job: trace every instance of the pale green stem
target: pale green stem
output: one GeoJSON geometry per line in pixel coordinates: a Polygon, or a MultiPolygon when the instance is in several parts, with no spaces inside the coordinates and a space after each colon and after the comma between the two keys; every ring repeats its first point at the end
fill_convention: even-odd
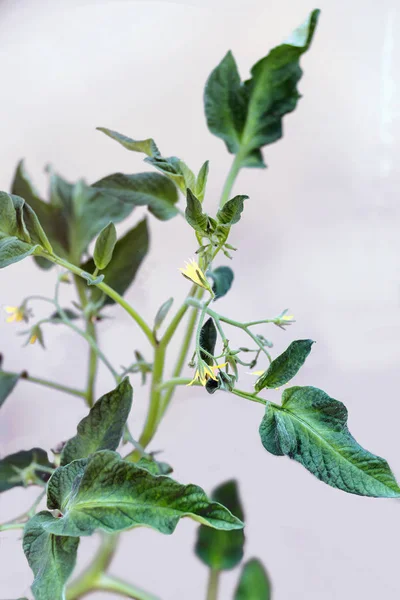
{"type": "Polygon", "coordinates": [[[219,582],[220,571],[219,571],[215,569],[210,569],[209,576],[206,599],[209,600],[217,600],[218,596],[218,592],[219,582]]]}
{"type": "Polygon", "coordinates": [[[20,523],[11,523],[0,525],[0,532],[3,531],[11,530],[16,529],[22,529],[24,528],[26,523],[24,522],[20,523]]]}
{"type": "MultiPolygon", "coordinates": [[[[103,282],[101,282],[94,285],[123,308],[136,322],[146,336],[153,347],[155,347],[156,343],[153,332],[151,329],[143,319],[124,298],[109,286],[103,282]]],[[[87,282],[94,280],[91,274],[87,273],[82,269],[71,263],[57,256],[52,256],[42,251],[42,256],[72,272],[76,275],[82,278],[87,282]]]]}
{"type": "MultiPolygon", "coordinates": [[[[25,372],[23,372],[20,376],[22,380],[24,380],[50,388],[76,396],[80,397],[85,398],[85,392],[51,381],[42,378],[34,377],[25,372]]],[[[8,371],[4,374],[15,375],[19,375],[8,371]]]]}
{"type": "Polygon", "coordinates": [[[118,541],[118,535],[112,534],[104,534],[98,550],[93,560],[87,569],[74,581],[67,587],[66,594],[66,600],[78,600],[78,599],[94,589],[99,578],[109,566],[114,556],[118,541]]]}
{"type": "MultiPolygon", "coordinates": [[[[95,386],[98,364],[98,357],[97,353],[92,346],[90,346],[88,368],[88,374],[86,390],[86,400],[89,407],[92,407],[95,399],[95,386]]],[[[85,283],[80,277],[74,276],[75,284],[82,308],[84,310],[88,303],[85,283]]],[[[90,316],[86,316],[86,334],[92,338],[97,344],[97,334],[95,325],[90,316]]]]}
{"type": "Polygon", "coordinates": [[[137,587],[112,576],[101,575],[97,583],[95,589],[98,590],[111,592],[136,600],[159,600],[159,598],[137,587]]]}
{"type": "Polygon", "coordinates": [[[220,208],[222,208],[226,202],[230,199],[231,192],[237,176],[240,170],[241,166],[242,158],[240,154],[237,154],[234,159],[232,165],[225,182],[222,193],[220,201],[220,208]]]}

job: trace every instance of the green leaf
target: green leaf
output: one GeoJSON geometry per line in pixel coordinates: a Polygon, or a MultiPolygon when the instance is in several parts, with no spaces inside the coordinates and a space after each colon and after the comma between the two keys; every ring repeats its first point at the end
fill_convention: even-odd
{"type": "Polygon", "coordinates": [[[100,270],[105,269],[111,261],[116,242],[117,242],[117,235],[115,226],[111,221],[100,233],[96,241],[93,257],[96,267],[100,270]]]}
{"type": "Polygon", "coordinates": [[[157,173],[152,173],[147,172],[130,175],[121,173],[116,173],[108,176],[94,183],[92,187],[97,190],[104,192],[131,207],[131,211],[136,206],[147,206],[150,212],[156,217],[161,220],[168,220],[177,215],[178,211],[175,205],[178,200],[178,195],[175,185],[167,178],[157,173]]]}
{"type": "Polygon", "coordinates": [[[160,154],[157,146],[152,138],[147,139],[139,141],[135,140],[117,132],[106,128],[98,127],[96,129],[104,133],[111,138],[118,142],[127,149],[132,151],[144,153],[151,157],[156,156],[160,156],[160,154]]]}
{"type": "Polygon", "coordinates": [[[207,276],[213,279],[213,284],[212,289],[215,295],[214,301],[224,296],[225,296],[230,289],[232,285],[234,277],[234,274],[231,268],[226,266],[221,266],[211,271],[207,272],[207,276]]]}
{"type": "Polygon", "coordinates": [[[214,355],[217,338],[217,331],[213,319],[210,317],[204,324],[201,329],[200,334],[200,354],[202,359],[209,365],[214,364],[213,360],[209,355],[209,354],[214,355]],[[208,354],[205,354],[202,350],[206,351],[208,354]]]}
{"type": "Polygon", "coordinates": [[[311,351],[314,341],[309,339],[293,341],[285,351],[274,360],[271,363],[266,371],[259,377],[255,383],[255,390],[258,392],[265,388],[277,388],[285,384],[293,378],[304,364],[311,351]]]}
{"type": "Polygon", "coordinates": [[[23,199],[18,196],[0,192],[0,269],[19,261],[30,255],[40,253],[43,249],[52,253],[52,248],[48,239],[44,232],[34,211],[27,205],[23,199]]]}
{"type": "Polygon", "coordinates": [[[48,459],[47,453],[42,448],[33,448],[30,450],[23,450],[7,456],[0,460],[0,492],[6,491],[15,487],[24,486],[37,482],[37,477],[46,482],[49,477],[48,469],[52,468],[53,466],[48,459]],[[41,470],[41,465],[46,470],[41,470]]]}
{"type": "MultiPolygon", "coordinates": [[[[196,554],[210,569],[221,570],[227,570],[232,569],[239,564],[243,557],[244,541],[244,535],[243,530],[227,531],[218,531],[200,525],[195,550],[196,554]]],[[[238,518],[243,521],[244,517],[236,481],[232,480],[218,486],[212,493],[211,498],[215,501],[225,506],[238,518]]]]}
{"type": "Polygon", "coordinates": [[[196,188],[196,177],[189,167],[180,159],[174,156],[170,157],[162,157],[146,158],[145,161],[153,166],[160,171],[176,184],[176,185],[185,195],[187,188],[196,188]]]}
{"type": "MultiPolygon", "coordinates": [[[[195,194],[200,201],[203,202],[205,194],[206,186],[208,177],[209,169],[209,161],[206,161],[202,166],[198,174],[194,190],[195,190],[195,194]]],[[[189,187],[191,186],[186,186],[189,187]]]]}
{"type": "MultiPolygon", "coordinates": [[[[103,272],[105,284],[106,283],[121,295],[125,293],[134,280],[137,273],[149,249],[149,236],[146,218],[129,231],[116,243],[113,254],[113,259],[103,272]]],[[[94,271],[95,265],[93,259],[91,259],[81,267],[86,271],[90,273],[94,271]]],[[[95,302],[99,301],[102,296],[101,291],[95,287],[92,290],[92,300],[95,302]]],[[[112,304],[115,302],[107,296],[103,302],[107,305],[112,304]]]]}
{"type": "Polygon", "coordinates": [[[210,235],[215,227],[215,223],[207,214],[203,212],[202,205],[198,198],[197,198],[188,187],[187,192],[187,204],[185,212],[186,221],[189,223],[194,230],[203,235],[210,235]]]}
{"type": "Polygon", "coordinates": [[[160,328],[166,317],[173,303],[173,298],[171,297],[161,305],[161,306],[157,312],[154,323],[154,329],[153,327],[154,332],[157,332],[159,328],[160,328]]]}
{"type": "Polygon", "coordinates": [[[75,566],[79,537],[66,537],[53,535],[47,531],[47,526],[57,520],[48,511],[42,511],[29,520],[24,530],[23,549],[26,557],[35,577],[32,587],[35,600],[65,600],[65,586],[75,566]]]}
{"type": "Polygon", "coordinates": [[[72,197],[73,210],[69,221],[71,241],[71,250],[75,256],[80,256],[86,251],[89,244],[102,230],[107,225],[112,221],[116,223],[121,221],[130,215],[134,207],[131,203],[119,197],[105,189],[99,189],[86,185],[83,181],[79,181],[74,187],[72,197]]]}
{"type": "Polygon", "coordinates": [[[0,408],[7,398],[12,392],[20,378],[20,374],[11,373],[7,373],[0,370],[0,408]]]}
{"type": "Polygon", "coordinates": [[[274,455],[286,455],[299,462],[319,479],[332,486],[353,494],[375,497],[400,497],[400,489],[386,461],[362,448],[351,435],[347,426],[347,408],[340,402],[331,398],[322,390],[312,387],[293,387],[283,391],[282,406],[267,403],[266,411],[259,430],[262,442],[265,448],[274,455]]]}
{"type": "Polygon", "coordinates": [[[173,533],[180,518],[188,517],[214,528],[227,530],[243,528],[243,523],[222,506],[209,500],[202,489],[194,485],[182,485],[168,477],[160,476],[156,477],[132,463],[123,460],[114,452],[105,450],[96,453],[87,459],[78,460],[56,470],[48,484],[48,508],[61,510],[62,516],[49,525],[48,531],[57,535],[89,535],[98,529],[110,532],[115,532],[138,526],[148,526],[162,533],[169,534],[173,533]]]}
{"type": "Polygon", "coordinates": [[[237,154],[240,160],[240,166],[257,167],[265,167],[261,153],[261,147],[276,141],[282,137],[282,119],[284,115],[293,111],[300,96],[296,86],[303,73],[299,65],[300,57],[310,48],[320,11],[314,10],[303,25],[298,28],[287,42],[271,50],[269,54],[254,65],[251,70],[251,78],[242,84],[233,55],[229,52],[211,74],[206,84],[204,97],[205,111],[209,130],[218,137],[225,141],[229,152],[237,154]]]}
{"type": "Polygon", "coordinates": [[[145,455],[147,456],[142,456],[138,462],[134,463],[136,466],[147,471],[155,476],[162,475],[166,475],[170,474],[173,470],[171,466],[167,463],[157,461],[153,456],[145,455]]]}
{"type": "Polygon", "coordinates": [[[229,227],[237,223],[240,219],[243,211],[244,205],[244,200],[249,197],[245,195],[238,195],[233,198],[225,203],[222,209],[218,210],[217,215],[217,219],[221,225],[229,226],[229,227]]]}
{"type": "Polygon", "coordinates": [[[234,600],[270,600],[271,596],[271,585],[267,574],[261,562],[257,559],[253,558],[244,565],[241,573],[239,583],[234,596],[234,600]]]}
{"type": "MultiPolygon", "coordinates": [[[[65,252],[68,248],[68,237],[67,224],[64,215],[58,206],[44,202],[35,188],[25,168],[24,161],[22,160],[18,163],[11,187],[11,193],[21,197],[26,201],[36,214],[56,254],[60,256],[65,256],[65,252]]],[[[34,256],[35,261],[40,268],[47,269],[52,267],[53,263],[41,257],[34,256]]]]}
{"type": "Polygon", "coordinates": [[[133,391],[127,376],[115,389],[104,395],[94,404],[89,413],[78,425],[77,434],[66,443],[61,454],[61,465],[65,465],[77,459],[85,458],[100,450],[116,450],[121,440],[126,422],[131,408],[133,391]]]}

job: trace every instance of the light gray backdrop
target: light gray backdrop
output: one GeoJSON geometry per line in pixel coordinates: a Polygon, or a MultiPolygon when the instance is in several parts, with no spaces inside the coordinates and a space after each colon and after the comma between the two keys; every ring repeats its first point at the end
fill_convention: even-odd
{"type": "MultiPolygon", "coordinates": [[[[305,75],[299,86],[303,97],[296,112],[285,119],[285,138],[264,152],[268,170],[243,170],[233,191],[250,195],[241,223],[232,233],[232,242],[239,247],[233,265],[237,276],[231,293],[218,303],[220,310],[233,317],[263,318],[290,307],[298,322],[285,333],[273,327],[262,331],[274,339],[278,353],[294,338],[310,337],[318,341],[295,383],[317,385],[348,405],[350,429],[362,445],[388,459],[395,473],[400,477],[399,402],[399,342],[400,220],[398,199],[400,18],[397,0],[321,1],[322,17],[313,46],[303,60],[305,75]]],[[[1,92],[0,147],[0,189],[8,189],[16,162],[23,156],[40,189],[45,190],[44,166],[50,161],[66,178],[94,180],[117,170],[132,172],[147,169],[141,159],[94,130],[104,125],[137,138],[153,136],[165,154],[177,154],[196,170],[206,158],[212,161],[206,206],[213,211],[231,160],[222,142],[208,133],[203,115],[202,92],[206,77],[230,47],[234,52],[244,78],[252,64],[291,32],[314,6],[306,0],[266,1],[257,0],[168,2],[3,0],[0,5],[0,70],[1,92]]],[[[319,482],[296,463],[266,454],[257,435],[263,408],[231,395],[208,395],[197,389],[180,389],[151,449],[163,449],[179,480],[196,482],[208,490],[227,478],[238,477],[246,510],[247,556],[259,556],[268,568],[274,583],[274,600],[398,599],[399,504],[394,501],[366,499],[344,494],[319,482]]],[[[145,529],[124,534],[113,571],[160,595],[163,600],[203,600],[207,569],[191,554],[196,526],[186,519],[171,538],[145,529]]],[[[48,448],[72,435],[86,408],[78,400],[22,382],[1,411],[1,454],[36,445],[48,448]]],[[[150,216],[152,251],[127,297],[151,321],[160,303],[172,295],[180,302],[189,286],[177,270],[195,249],[192,231],[177,218],[162,224],[150,216]]],[[[60,326],[46,332],[47,352],[36,345],[22,348],[21,328],[0,323],[0,350],[6,354],[5,366],[83,386],[87,347],[60,326]]],[[[123,311],[115,308],[100,328],[100,343],[116,365],[129,364],[137,347],[150,359],[149,349],[135,326],[123,311]]],[[[15,598],[29,593],[31,574],[20,549],[20,532],[9,531],[0,537],[0,598],[15,598]]],[[[29,293],[52,293],[55,274],[38,271],[29,259],[0,273],[0,305],[16,305],[29,293]]],[[[33,491],[14,490],[0,497],[2,522],[25,508],[33,491]]],[[[147,405],[147,392],[134,378],[135,396],[130,422],[134,432],[139,433],[147,405]]],[[[235,571],[223,577],[220,600],[229,600],[239,574],[235,571]]],[[[102,394],[113,385],[108,373],[101,371],[97,392],[102,394]]],[[[86,561],[98,540],[88,539],[81,546],[82,561],[86,561]]],[[[129,221],[130,226],[143,214],[138,210],[129,221]]],[[[246,388],[254,380],[244,374],[246,388]]],[[[46,314],[38,305],[36,315],[46,314]]]]}

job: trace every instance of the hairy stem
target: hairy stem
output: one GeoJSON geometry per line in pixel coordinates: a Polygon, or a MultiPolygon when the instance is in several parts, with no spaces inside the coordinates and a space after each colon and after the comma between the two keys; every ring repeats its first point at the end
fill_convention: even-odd
{"type": "Polygon", "coordinates": [[[242,158],[240,154],[237,154],[234,159],[232,165],[225,182],[222,193],[220,201],[220,207],[221,209],[228,200],[231,194],[232,190],[234,184],[241,167],[242,158]]]}
{"type": "MultiPolygon", "coordinates": [[[[25,370],[21,375],[21,379],[53,389],[78,397],[85,398],[86,392],[67,386],[46,379],[30,376],[25,370]]],[[[17,373],[7,372],[5,374],[13,375],[17,375],[17,373]]]]}

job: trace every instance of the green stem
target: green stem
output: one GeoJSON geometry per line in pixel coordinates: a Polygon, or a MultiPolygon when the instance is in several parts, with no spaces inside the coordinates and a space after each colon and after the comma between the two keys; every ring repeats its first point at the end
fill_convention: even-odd
{"type": "MultiPolygon", "coordinates": [[[[109,286],[103,282],[101,282],[94,285],[122,307],[134,319],[148,339],[152,346],[156,347],[156,341],[153,333],[151,329],[143,319],[124,298],[109,286]]],[[[42,251],[42,256],[70,271],[76,275],[82,278],[87,282],[93,281],[93,278],[91,274],[87,273],[82,269],[71,263],[55,255],[52,256],[42,251]]]]}
{"type": "MultiPolygon", "coordinates": [[[[178,378],[180,376],[186,361],[197,320],[197,310],[193,309],[189,318],[179,354],[172,374],[172,378],[178,378]]],[[[160,414],[160,419],[163,417],[172,399],[174,392],[174,386],[170,386],[166,393],[162,399],[162,404],[160,414]]],[[[200,287],[196,297],[200,300],[205,292],[200,287]]]]}
{"type": "Polygon", "coordinates": [[[151,385],[149,409],[143,431],[139,439],[139,444],[143,449],[150,443],[157,429],[160,406],[161,393],[159,386],[162,380],[165,358],[166,347],[162,340],[155,352],[153,366],[152,383],[151,385]]]}
{"type": "Polygon", "coordinates": [[[207,597],[206,595],[207,600],[217,600],[218,596],[219,579],[220,575],[220,571],[219,571],[215,569],[210,569],[209,576],[207,591],[207,597]]]}
{"type": "Polygon", "coordinates": [[[103,574],[99,579],[95,589],[98,590],[112,592],[136,600],[160,600],[157,597],[137,587],[112,576],[105,575],[103,574]]]}
{"type": "MultiPolygon", "coordinates": [[[[32,376],[25,372],[22,372],[21,379],[47,387],[53,389],[70,394],[71,395],[80,397],[85,399],[85,392],[55,382],[40,378],[32,376]]],[[[6,372],[5,374],[18,375],[15,373],[6,372]]]]}
{"type": "MultiPolygon", "coordinates": [[[[174,377],[170,379],[165,381],[159,385],[159,390],[169,389],[174,387],[183,385],[187,385],[191,382],[191,378],[178,377],[174,377]]],[[[195,381],[194,385],[200,385],[200,383],[195,381]]]]}
{"type": "Polygon", "coordinates": [[[25,526],[26,522],[19,523],[17,522],[15,523],[9,523],[1,525],[0,526],[0,532],[3,531],[17,529],[23,529],[25,526]]]}
{"type": "MultiPolygon", "coordinates": [[[[89,407],[93,406],[95,395],[95,383],[98,365],[98,355],[94,348],[90,345],[88,368],[88,374],[86,390],[86,400],[89,407]]],[[[84,281],[78,276],[74,275],[75,284],[81,304],[83,310],[88,306],[88,299],[86,291],[86,287],[84,281]]],[[[97,334],[95,325],[90,315],[86,315],[86,334],[92,338],[97,345],[97,334]]]]}
{"type": "Polygon", "coordinates": [[[112,534],[104,534],[98,550],[92,562],[86,570],[74,581],[67,587],[66,594],[66,600],[76,600],[95,588],[96,584],[103,573],[109,566],[115,554],[118,541],[118,535],[112,534]]]}
{"type": "Polygon", "coordinates": [[[249,400],[253,402],[259,403],[265,405],[267,404],[267,401],[260,398],[254,394],[251,394],[241,390],[237,389],[233,389],[232,391],[231,389],[231,393],[238,396],[249,400]]]}
{"type": "Polygon", "coordinates": [[[239,152],[235,157],[230,170],[226,179],[223,189],[220,202],[220,207],[221,209],[228,200],[229,200],[232,190],[234,184],[241,167],[242,158],[239,152]]]}

